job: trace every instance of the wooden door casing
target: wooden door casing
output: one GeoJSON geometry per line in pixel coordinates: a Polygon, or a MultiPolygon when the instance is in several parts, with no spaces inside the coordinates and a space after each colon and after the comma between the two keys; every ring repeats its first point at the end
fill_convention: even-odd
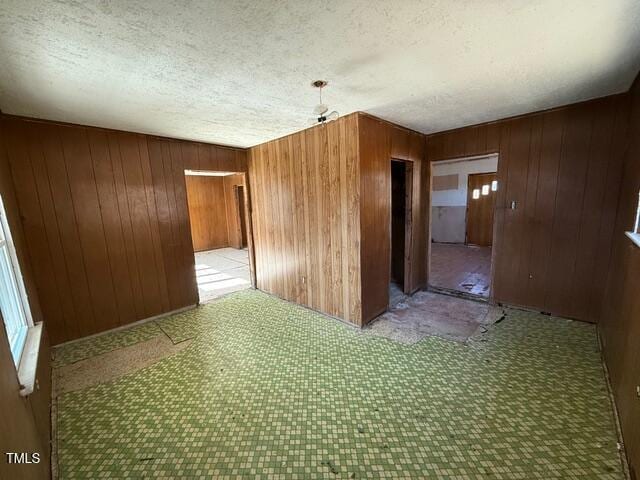
{"type": "Polygon", "coordinates": [[[237,232],[238,244],[236,248],[247,248],[247,235],[246,224],[244,187],[241,185],[236,185],[234,188],[234,196],[236,204],[237,218],[236,222],[237,224],[237,232]]]}

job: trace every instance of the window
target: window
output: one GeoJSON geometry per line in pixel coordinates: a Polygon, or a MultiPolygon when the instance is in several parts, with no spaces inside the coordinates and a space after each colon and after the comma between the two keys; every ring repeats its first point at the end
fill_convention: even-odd
{"type": "Polygon", "coordinates": [[[638,197],[638,203],[636,211],[636,216],[635,220],[633,233],[638,234],[640,233],[640,191],[638,197]]]}
{"type": "Polygon", "coordinates": [[[493,180],[491,184],[491,190],[495,192],[498,188],[498,182],[497,180],[493,180]]]}
{"type": "Polygon", "coordinates": [[[20,359],[27,335],[27,330],[32,324],[31,316],[22,279],[6,217],[4,206],[0,197],[0,308],[6,329],[12,355],[16,366],[20,363],[20,359]]]}
{"type": "Polygon", "coordinates": [[[489,184],[486,184],[482,186],[482,192],[481,192],[483,196],[485,196],[489,194],[490,188],[489,184]]]}
{"type": "Polygon", "coordinates": [[[636,210],[634,223],[633,226],[632,231],[626,232],[627,236],[637,245],[640,247],[640,191],[638,197],[638,202],[636,210]]]}
{"type": "Polygon", "coordinates": [[[480,196],[480,189],[475,188],[477,189],[473,189],[472,194],[472,198],[474,199],[478,199],[480,196]]]}

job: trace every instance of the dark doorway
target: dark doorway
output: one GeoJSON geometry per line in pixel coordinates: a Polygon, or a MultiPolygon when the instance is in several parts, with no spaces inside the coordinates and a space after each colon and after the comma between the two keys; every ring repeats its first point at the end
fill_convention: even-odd
{"type": "Polygon", "coordinates": [[[391,161],[391,168],[392,188],[391,197],[392,201],[391,218],[391,281],[395,283],[402,289],[404,285],[405,227],[405,201],[406,191],[405,174],[406,170],[403,162],[391,161]]]}
{"type": "Polygon", "coordinates": [[[408,162],[391,160],[391,223],[390,227],[391,233],[390,278],[391,299],[396,294],[409,293],[410,258],[411,224],[412,164],[408,162]]]}

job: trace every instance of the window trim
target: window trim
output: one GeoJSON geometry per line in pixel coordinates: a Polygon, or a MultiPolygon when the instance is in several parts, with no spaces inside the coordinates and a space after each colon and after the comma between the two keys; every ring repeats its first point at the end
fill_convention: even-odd
{"type": "Polygon", "coordinates": [[[624,232],[631,240],[636,246],[640,247],[640,190],[638,193],[638,202],[633,229],[630,231],[624,232]]]}
{"type": "Polygon", "coordinates": [[[33,319],[24,282],[16,252],[2,197],[0,195],[0,227],[4,234],[4,240],[0,240],[0,248],[6,245],[10,265],[15,281],[21,309],[24,316],[26,327],[21,333],[18,342],[13,342],[20,345],[20,352],[16,359],[14,352],[15,345],[10,345],[16,368],[18,369],[23,355],[30,329],[34,327],[33,319]]]}

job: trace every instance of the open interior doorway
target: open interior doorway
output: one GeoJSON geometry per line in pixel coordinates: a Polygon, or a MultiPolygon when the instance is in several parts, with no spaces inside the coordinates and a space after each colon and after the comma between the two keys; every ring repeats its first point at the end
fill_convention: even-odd
{"type": "Polygon", "coordinates": [[[391,164],[391,217],[390,234],[391,240],[389,300],[390,305],[396,304],[395,300],[405,293],[410,293],[410,279],[411,264],[410,259],[412,233],[411,216],[412,209],[413,167],[411,162],[392,159],[391,164]]]}
{"type": "Polygon", "coordinates": [[[431,238],[429,288],[444,293],[452,293],[480,299],[489,299],[491,292],[491,281],[494,215],[498,186],[497,173],[498,156],[494,155],[465,158],[435,162],[431,165],[432,178],[431,187],[431,238]]]}
{"type": "MultiPolygon", "coordinates": [[[[389,205],[390,209],[389,224],[390,248],[388,262],[389,302],[386,311],[368,324],[367,328],[383,336],[407,343],[414,343],[427,336],[435,335],[455,341],[466,342],[481,326],[491,322],[495,313],[488,302],[480,302],[461,297],[462,293],[443,295],[435,288],[429,288],[437,291],[425,291],[423,283],[417,286],[413,276],[420,276],[427,261],[426,255],[421,254],[420,244],[429,238],[416,221],[422,213],[420,200],[431,193],[429,187],[422,189],[420,162],[390,160],[389,205]]],[[[475,251],[475,247],[466,244],[466,197],[460,201],[460,208],[453,208],[454,214],[461,213],[462,220],[459,229],[453,229],[458,238],[457,243],[435,245],[430,280],[436,279],[437,285],[451,273],[451,257],[443,257],[437,248],[450,246],[475,251]],[[440,260],[438,264],[435,271],[434,264],[440,260]]],[[[454,178],[436,179],[436,188],[439,181],[446,181],[441,191],[451,190],[457,191],[459,187],[459,175],[454,178]]],[[[450,293],[468,280],[460,279],[443,293],[450,293]]],[[[464,196],[467,190],[468,174],[462,180],[464,196]]]]}
{"type": "Polygon", "coordinates": [[[247,239],[247,232],[245,216],[246,209],[245,206],[245,189],[243,185],[233,185],[233,197],[235,205],[236,229],[236,248],[247,248],[248,244],[247,239]]]}
{"type": "Polygon", "coordinates": [[[195,261],[195,270],[200,303],[205,303],[226,294],[252,287],[252,266],[249,236],[248,199],[245,173],[192,170],[185,170],[185,180],[191,232],[195,261]]]}

